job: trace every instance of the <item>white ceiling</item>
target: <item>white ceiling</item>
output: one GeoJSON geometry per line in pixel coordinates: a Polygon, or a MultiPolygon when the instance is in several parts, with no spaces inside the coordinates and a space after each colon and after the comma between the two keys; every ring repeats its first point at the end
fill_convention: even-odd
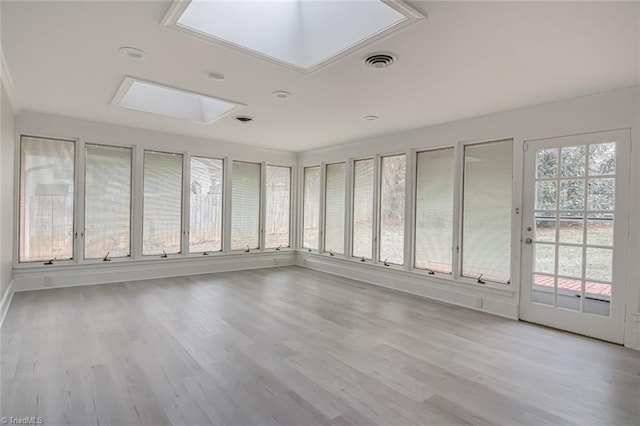
{"type": "Polygon", "coordinates": [[[21,109],[188,135],[213,138],[255,146],[294,151],[302,151],[384,134],[640,84],[640,3],[586,2],[408,2],[429,19],[312,75],[303,75],[251,56],[218,46],[159,25],[171,3],[167,2],[60,2],[2,1],[2,46],[14,84],[13,92],[21,109]],[[251,124],[240,124],[228,116],[208,126],[115,107],[110,104],[126,75],[249,105],[239,112],[255,117],[251,124]],[[383,70],[367,69],[362,62],[363,55],[375,51],[394,51],[399,59],[393,67],[383,70]],[[131,60],[117,51],[122,46],[134,46],[148,53],[145,60],[131,60]],[[293,93],[289,100],[278,100],[271,93],[279,89],[293,93]],[[207,78],[209,71],[225,75],[222,83],[207,78]],[[379,115],[379,121],[363,121],[365,115],[379,115]]]}

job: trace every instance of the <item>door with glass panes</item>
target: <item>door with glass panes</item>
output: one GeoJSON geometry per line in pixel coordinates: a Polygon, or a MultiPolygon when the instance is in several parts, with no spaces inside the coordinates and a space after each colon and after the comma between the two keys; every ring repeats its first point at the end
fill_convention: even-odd
{"type": "Polygon", "coordinates": [[[525,320],[622,344],[624,332],[628,198],[630,143],[630,131],[622,130],[524,142],[524,166],[521,301],[520,317],[525,320]]]}

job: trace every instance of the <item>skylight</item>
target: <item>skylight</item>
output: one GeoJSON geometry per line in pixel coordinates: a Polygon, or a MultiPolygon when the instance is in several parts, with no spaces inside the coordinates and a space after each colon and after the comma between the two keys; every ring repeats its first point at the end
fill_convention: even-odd
{"type": "Polygon", "coordinates": [[[245,105],[177,89],[154,83],[147,82],[127,77],[113,100],[112,104],[124,108],[167,116],[199,123],[207,124],[245,105]]]}
{"type": "Polygon", "coordinates": [[[386,2],[379,0],[329,1],[289,0],[269,0],[237,1],[193,0],[189,2],[176,1],[165,18],[164,23],[175,28],[221,44],[233,47],[304,73],[312,72],[365,45],[406,27],[424,17],[400,2],[386,2]]]}

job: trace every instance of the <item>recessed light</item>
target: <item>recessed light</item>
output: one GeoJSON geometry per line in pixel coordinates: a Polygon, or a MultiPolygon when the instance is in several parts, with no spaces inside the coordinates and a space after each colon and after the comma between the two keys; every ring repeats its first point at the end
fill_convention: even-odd
{"type": "Polygon", "coordinates": [[[368,115],[363,117],[363,119],[366,121],[373,121],[378,120],[379,117],[374,115],[368,115]]]}
{"type": "Polygon", "coordinates": [[[146,55],[145,52],[137,48],[125,46],[119,49],[119,51],[128,57],[134,59],[144,59],[146,55]]]}
{"type": "Polygon", "coordinates": [[[208,74],[208,78],[215,81],[224,81],[225,79],[225,77],[223,75],[212,72],[209,72],[208,74]]]}
{"type": "Polygon", "coordinates": [[[288,99],[291,95],[291,93],[286,91],[274,91],[273,94],[276,98],[281,99],[288,99]]]}
{"type": "Polygon", "coordinates": [[[253,119],[253,118],[249,116],[241,115],[237,115],[239,116],[235,116],[234,119],[242,123],[248,123],[254,120],[253,119]]]}

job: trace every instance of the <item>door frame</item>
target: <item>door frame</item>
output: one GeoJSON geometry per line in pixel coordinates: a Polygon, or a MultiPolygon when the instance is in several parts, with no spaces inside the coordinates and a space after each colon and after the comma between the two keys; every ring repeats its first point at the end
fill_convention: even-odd
{"type": "Polygon", "coordinates": [[[628,272],[629,218],[630,210],[630,185],[631,129],[617,129],[564,136],[523,141],[522,205],[521,230],[519,316],[521,320],[532,322],[620,344],[624,343],[626,308],[626,295],[629,291],[628,272]],[[612,275],[611,307],[610,318],[597,315],[567,310],[532,302],[533,244],[525,244],[525,238],[533,238],[533,231],[527,231],[528,227],[534,228],[534,211],[535,195],[534,188],[536,163],[532,150],[555,147],[593,144],[598,142],[602,143],[608,141],[616,141],[615,204],[614,241],[612,275]]]}

